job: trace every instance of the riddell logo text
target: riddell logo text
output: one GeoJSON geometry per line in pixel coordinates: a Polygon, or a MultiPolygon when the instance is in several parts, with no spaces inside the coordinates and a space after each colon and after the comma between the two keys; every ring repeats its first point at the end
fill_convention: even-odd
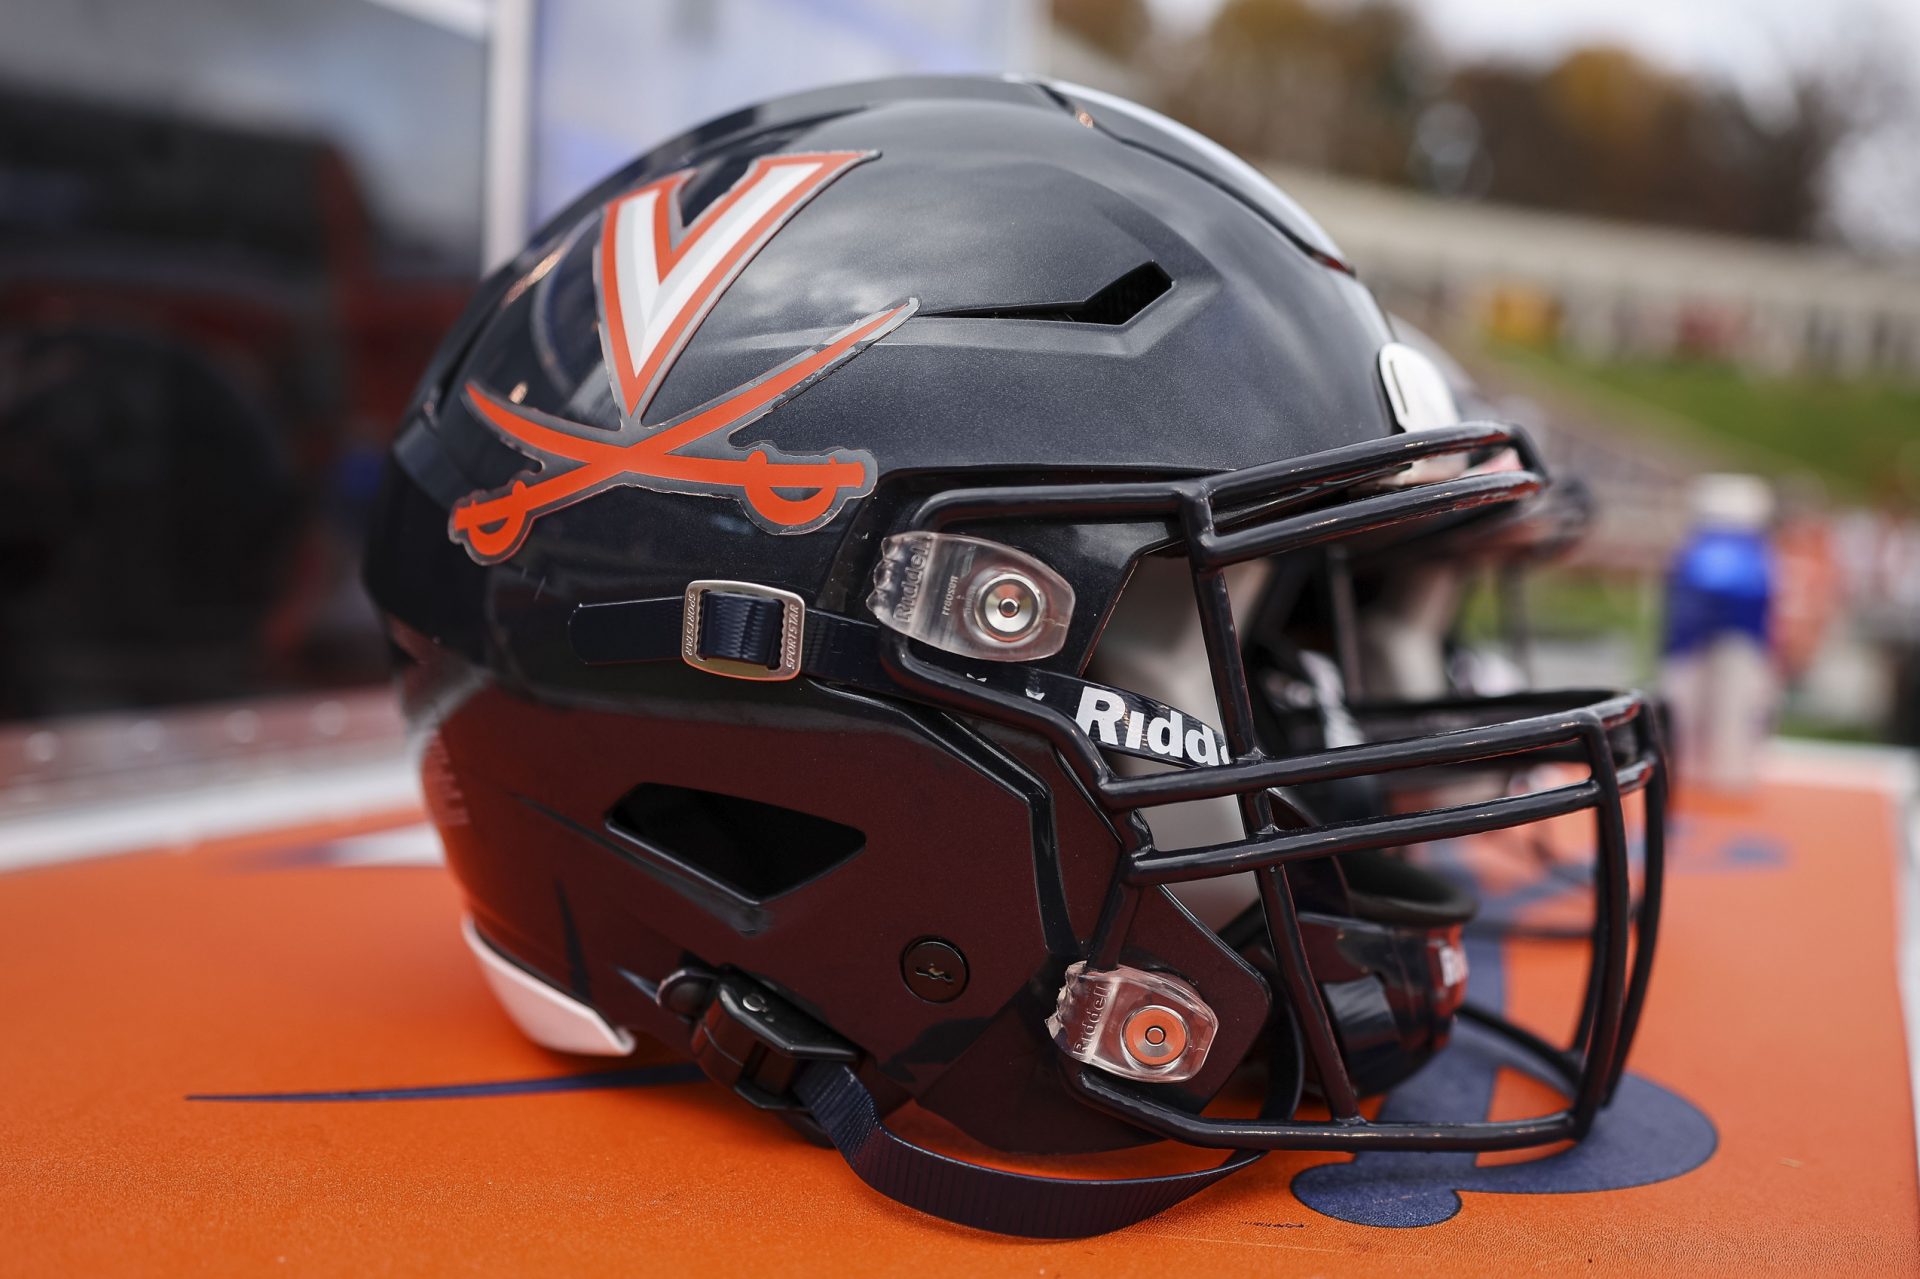
{"type": "Polygon", "coordinates": [[[1202,766],[1214,766],[1228,761],[1225,746],[1212,728],[1200,721],[1189,721],[1181,712],[1167,709],[1164,714],[1152,714],[1144,707],[1130,704],[1116,691],[1085,688],[1074,718],[1079,728],[1099,744],[1134,751],[1144,750],[1154,755],[1202,766]]]}
{"type": "Polygon", "coordinates": [[[897,612],[902,621],[911,621],[915,614],[923,587],[928,554],[922,545],[914,545],[902,576],[902,587],[897,612]]]}
{"type": "Polygon", "coordinates": [[[1109,996],[1105,990],[1095,986],[1090,1000],[1084,1008],[1074,1041],[1073,1052],[1083,1056],[1094,1051],[1100,1027],[1109,1003],[1109,996]]]}

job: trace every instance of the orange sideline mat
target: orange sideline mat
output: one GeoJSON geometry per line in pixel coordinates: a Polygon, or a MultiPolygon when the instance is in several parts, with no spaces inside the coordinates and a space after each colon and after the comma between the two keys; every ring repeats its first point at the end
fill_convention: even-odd
{"type": "MultiPolygon", "coordinates": [[[[1541,1157],[1276,1155],[1160,1217],[1103,1239],[1059,1242],[1012,1241],[944,1224],[895,1205],[862,1186],[839,1160],[646,1048],[630,1063],[566,1059],[526,1044],[493,1005],[457,934],[458,894],[438,867],[342,865],[356,830],[330,829],[36,869],[0,876],[0,1272],[11,1274],[483,1272],[593,1274],[708,1272],[1131,1274],[1666,1273],[1915,1273],[1920,1267],[1913,1117],[1894,960],[1899,807],[1893,794],[1867,786],[1771,786],[1744,809],[1680,809],[1659,962],[1628,1085],[1587,1144],[1541,1157]]],[[[1474,997],[1500,996],[1517,1019],[1563,1035],[1580,953],[1564,940],[1485,942],[1474,955],[1474,997]]],[[[1547,1107],[1546,1090],[1481,1052],[1403,1084],[1387,1105],[1449,1104],[1505,1117],[1547,1107]]],[[[1112,1174],[1202,1165],[1205,1155],[1140,1152],[1050,1167],[1112,1174]]],[[[912,1134],[980,1155],[937,1121],[909,1116],[912,1134]]]]}

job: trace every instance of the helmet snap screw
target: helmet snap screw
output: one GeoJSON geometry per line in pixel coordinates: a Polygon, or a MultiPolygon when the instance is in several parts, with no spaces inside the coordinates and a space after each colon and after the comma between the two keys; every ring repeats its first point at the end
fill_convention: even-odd
{"type": "Polygon", "coordinates": [[[967,963],[960,951],[950,943],[938,938],[922,938],[911,944],[901,956],[902,977],[909,989],[920,998],[929,1002],[944,1003],[957,998],[965,989],[968,977],[967,963]]]}
{"type": "Polygon", "coordinates": [[[1178,1012],[1162,1005],[1149,1004],[1136,1009],[1127,1019],[1123,1029],[1123,1043],[1128,1055],[1143,1066],[1150,1067],[1164,1066],[1178,1059],[1185,1051],[1188,1041],[1188,1025],[1178,1012]]]}
{"type": "Polygon", "coordinates": [[[1004,641],[1016,640],[1027,634],[1039,620],[1041,600],[1037,589],[1029,579],[1015,573],[1001,573],[988,581],[982,590],[978,607],[979,620],[986,631],[993,638],[1004,641]]]}

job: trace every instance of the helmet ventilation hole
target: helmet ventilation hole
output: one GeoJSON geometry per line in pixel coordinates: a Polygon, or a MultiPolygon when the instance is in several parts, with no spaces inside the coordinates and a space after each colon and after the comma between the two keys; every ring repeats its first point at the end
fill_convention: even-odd
{"type": "Polygon", "coordinates": [[[922,312],[927,315],[951,318],[1018,319],[1110,326],[1124,325],[1172,287],[1171,277],[1157,263],[1147,262],[1127,272],[1081,302],[1035,304],[922,312]]]}
{"type": "Polygon", "coordinates": [[[860,852],[866,842],[862,830],[786,807],[694,788],[648,783],[635,787],[609,812],[607,828],[635,848],[635,853],[687,868],[745,898],[760,901],[779,896],[823,874],[860,852]]]}

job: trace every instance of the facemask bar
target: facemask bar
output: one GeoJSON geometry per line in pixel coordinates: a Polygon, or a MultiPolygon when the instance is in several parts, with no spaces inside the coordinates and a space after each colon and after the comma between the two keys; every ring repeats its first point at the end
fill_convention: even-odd
{"type": "Polygon", "coordinates": [[[1068,1080],[1083,1098],[1150,1131],[1198,1146],[1241,1149],[1512,1149],[1580,1138],[1618,1085],[1650,973],[1660,903],[1665,795],[1664,755],[1653,716],[1639,695],[1575,694],[1486,699],[1483,708],[1510,710],[1520,717],[1397,741],[1364,743],[1275,760],[1259,748],[1247,675],[1222,571],[1231,564],[1339,541],[1426,517],[1525,499],[1545,486],[1537,458],[1524,433],[1494,423],[1469,423],[1395,436],[1238,471],[1171,481],[973,488],[937,494],[913,509],[900,530],[940,531],[957,524],[1034,518],[1092,522],[1168,518],[1182,529],[1231,764],[1146,777],[1121,777],[1065,714],[1031,699],[979,684],[914,654],[903,634],[883,634],[879,658],[893,680],[935,702],[1032,729],[1048,740],[1110,821],[1122,849],[1087,959],[1093,972],[1116,967],[1141,892],[1149,886],[1254,871],[1278,973],[1333,1118],[1330,1123],[1217,1120],[1189,1114],[1087,1066],[1069,1067],[1068,1080]],[[1362,1118],[1328,1011],[1305,954],[1288,868],[1294,861],[1517,827],[1583,809],[1595,811],[1598,840],[1593,943],[1578,1031],[1565,1050],[1491,1012],[1466,1006],[1460,1011],[1534,1057],[1565,1086],[1572,1105],[1554,1114],[1515,1122],[1374,1123],[1362,1118]],[[1589,768],[1586,781],[1472,804],[1330,824],[1314,823],[1276,788],[1424,767],[1459,765],[1554,752],[1571,753],[1589,768]],[[1141,811],[1165,804],[1231,796],[1239,804],[1245,838],[1212,847],[1163,852],[1153,847],[1141,811]],[[1397,488],[1366,488],[1422,459],[1515,448],[1522,467],[1397,488]],[[1647,793],[1644,882],[1638,920],[1631,909],[1623,795],[1647,793]],[[1615,737],[1626,738],[1625,760],[1615,758],[1615,737]]]}

